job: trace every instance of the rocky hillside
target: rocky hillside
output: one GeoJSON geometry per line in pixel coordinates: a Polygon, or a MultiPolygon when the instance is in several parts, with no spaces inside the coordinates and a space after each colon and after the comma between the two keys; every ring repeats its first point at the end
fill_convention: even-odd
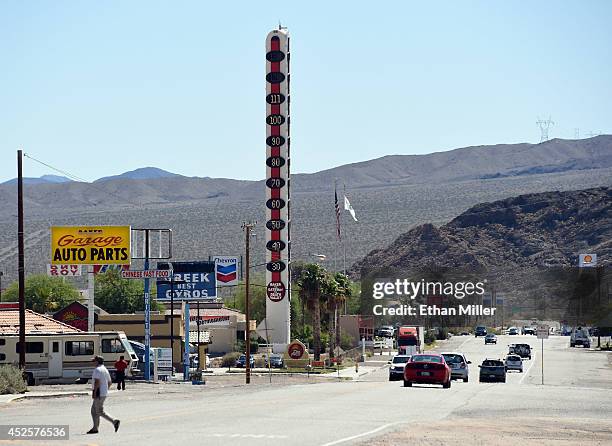
{"type": "Polygon", "coordinates": [[[579,253],[597,253],[600,264],[612,264],[612,188],[601,187],[576,191],[536,193],[475,205],[443,226],[437,227],[429,223],[421,225],[401,235],[386,248],[372,251],[362,260],[354,265],[352,271],[355,276],[392,268],[413,268],[427,264],[455,268],[475,268],[480,269],[501,268],[506,269],[542,266],[576,266],[579,253]]]}

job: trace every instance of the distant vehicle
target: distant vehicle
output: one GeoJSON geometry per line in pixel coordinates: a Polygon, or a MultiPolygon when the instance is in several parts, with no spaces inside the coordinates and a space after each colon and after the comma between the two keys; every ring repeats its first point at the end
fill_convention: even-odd
{"type": "Polygon", "coordinates": [[[531,361],[531,346],[528,344],[510,344],[509,347],[509,353],[507,354],[516,354],[520,356],[522,358],[527,358],[531,361]]]}
{"type": "MultiPolygon", "coordinates": [[[[246,355],[242,355],[236,360],[235,367],[240,368],[245,368],[246,366],[246,355]]],[[[250,368],[254,368],[254,356],[250,354],[250,358],[249,362],[250,368]]]]}
{"type": "Polygon", "coordinates": [[[469,336],[472,334],[468,331],[462,331],[461,334],[463,336],[469,336]]]}
{"type": "Polygon", "coordinates": [[[411,355],[421,353],[424,349],[424,327],[414,326],[399,326],[397,337],[398,354],[405,355],[411,355]]]}
{"type": "Polygon", "coordinates": [[[412,356],[405,366],[404,373],[404,387],[411,387],[413,383],[434,384],[439,384],[446,388],[451,388],[451,369],[446,363],[442,354],[417,354],[412,356]]]}
{"type": "MultiPolygon", "coordinates": [[[[138,361],[137,368],[134,372],[134,376],[144,376],[145,364],[145,345],[137,341],[129,340],[129,343],[137,356],[138,361]]],[[[150,348],[150,354],[149,358],[150,370],[151,375],[153,374],[154,362],[154,350],[150,348]]]]}
{"type": "Polygon", "coordinates": [[[451,379],[461,379],[465,382],[469,382],[469,365],[472,361],[468,361],[462,353],[452,352],[443,352],[442,354],[447,364],[451,370],[451,379]]]}
{"type": "Polygon", "coordinates": [[[506,370],[517,370],[522,373],[523,371],[523,363],[522,359],[519,355],[515,354],[510,354],[506,356],[505,363],[506,370]]]}
{"type": "Polygon", "coordinates": [[[282,368],[284,367],[284,363],[282,355],[278,354],[271,354],[268,361],[267,354],[264,358],[265,363],[265,367],[276,368],[282,368]]]}
{"type": "Polygon", "coordinates": [[[590,342],[589,333],[587,329],[579,326],[573,329],[570,338],[570,347],[577,347],[575,346],[580,345],[586,348],[590,348],[590,342]]]}
{"type": "Polygon", "coordinates": [[[497,381],[506,383],[506,368],[504,362],[498,359],[485,359],[479,367],[480,368],[479,381],[482,382],[493,382],[497,381]]]}
{"type": "Polygon", "coordinates": [[[497,344],[497,338],[495,334],[487,334],[485,337],[485,344],[497,344]]]}
{"type": "Polygon", "coordinates": [[[510,327],[507,332],[508,335],[519,335],[519,329],[516,327],[510,327]]]}
{"type": "Polygon", "coordinates": [[[407,355],[397,355],[390,361],[389,374],[389,381],[393,381],[402,379],[404,374],[404,368],[406,364],[409,360],[411,356],[407,355]]]}
{"type": "MultiPolygon", "coordinates": [[[[197,352],[196,353],[190,354],[190,368],[193,369],[199,369],[199,360],[197,352]]],[[[210,357],[207,353],[205,356],[205,360],[206,368],[209,368],[211,365],[211,361],[210,357]]]]}
{"type": "Polygon", "coordinates": [[[589,334],[591,337],[595,337],[599,335],[599,328],[597,327],[593,327],[589,328],[589,334]]]}
{"type": "Polygon", "coordinates": [[[488,335],[487,334],[487,330],[485,326],[477,326],[474,333],[475,337],[484,336],[488,335]]]}
{"type": "Polygon", "coordinates": [[[393,326],[382,326],[377,329],[377,331],[376,335],[380,337],[385,337],[390,338],[394,337],[395,330],[393,326]]]}
{"type": "Polygon", "coordinates": [[[523,326],[521,331],[523,335],[536,335],[536,327],[530,326],[523,326]]]}

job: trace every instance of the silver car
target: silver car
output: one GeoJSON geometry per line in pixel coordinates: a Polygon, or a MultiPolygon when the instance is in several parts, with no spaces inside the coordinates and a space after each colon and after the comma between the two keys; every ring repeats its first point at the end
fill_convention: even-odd
{"type": "Polygon", "coordinates": [[[406,364],[409,360],[411,356],[409,355],[397,355],[388,363],[390,364],[389,371],[389,381],[403,380],[404,374],[404,369],[406,364]]]}
{"type": "Polygon", "coordinates": [[[462,353],[454,352],[445,352],[441,354],[451,369],[451,379],[463,379],[464,382],[468,382],[469,378],[469,365],[472,361],[468,361],[462,353]]]}
{"type": "Polygon", "coordinates": [[[516,354],[510,354],[506,356],[505,361],[505,366],[507,371],[512,370],[518,370],[521,374],[523,371],[523,362],[521,356],[520,356],[516,354]]]}

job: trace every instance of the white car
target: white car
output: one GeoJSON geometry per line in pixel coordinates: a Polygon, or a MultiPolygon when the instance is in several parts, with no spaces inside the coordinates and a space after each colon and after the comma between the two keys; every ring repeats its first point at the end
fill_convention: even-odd
{"type": "Polygon", "coordinates": [[[506,356],[505,361],[505,366],[507,371],[512,370],[518,370],[521,374],[523,371],[523,363],[522,358],[518,355],[514,354],[510,354],[506,356]]]}
{"type": "Polygon", "coordinates": [[[451,379],[461,379],[465,382],[468,382],[469,378],[469,364],[471,364],[462,353],[456,352],[444,352],[440,354],[444,357],[444,358],[451,370],[451,379]]]}
{"type": "Polygon", "coordinates": [[[510,327],[509,329],[508,327],[507,334],[510,335],[519,335],[519,329],[516,327],[510,327]]]}
{"type": "Polygon", "coordinates": [[[406,364],[409,360],[411,356],[409,355],[397,355],[388,363],[390,364],[389,369],[389,381],[403,380],[404,374],[404,369],[406,364]]]}

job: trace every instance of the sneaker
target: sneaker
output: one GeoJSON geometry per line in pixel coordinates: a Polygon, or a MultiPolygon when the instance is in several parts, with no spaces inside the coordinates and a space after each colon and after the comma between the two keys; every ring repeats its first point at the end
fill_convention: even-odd
{"type": "Polygon", "coordinates": [[[120,420],[115,420],[113,423],[115,431],[116,432],[118,431],[120,424],[120,420]]]}
{"type": "Polygon", "coordinates": [[[97,434],[98,432],[98,430],[91,428],[93,429],[91,429],[86,433],[89,434],[97,434]]]}

